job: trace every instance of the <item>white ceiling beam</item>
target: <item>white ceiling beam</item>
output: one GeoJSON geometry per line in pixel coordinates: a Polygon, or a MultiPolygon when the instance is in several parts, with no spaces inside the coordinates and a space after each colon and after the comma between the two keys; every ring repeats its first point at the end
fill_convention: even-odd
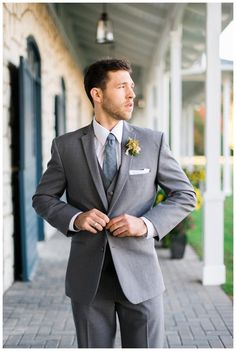
{"type": "Polygon", "coordinates": [[[197,16],[186,16],[188,15],[184,16],[184,22],[183,26],[190,29],[194,32],[196,33],[197,32],[205,33],[206,30],[205,25],[205,18],[204,18],[197,16]]]}
{"type": "Polygon", "coordinates": [[[183,37],[186,37],[191,39],[195,41],[199,41],[204,42],[205,38],[205,36],[203,32],[198,30],[200,29],[198,28],[193,30],[193,29],[187,26],[186,27],[184,22],[183,21],[182,29],[183,37]]]}
{"type": "Polygon", "coordinates": [[[59,18],[57,12],[56,14],[54,3],[48,3],[44,5],[46,5],[49,13],[53,20],[63,39],[65,44],[69,51],[75,59],[76,62],[80,70],[81,70],[82,72],[86,65],[86,61],[85,59],[83,50],[77,45],[75,45],[76,41],[72,34],[68,36],[67,28],[65,29],[61,19],[59,18]]]}
{"type": "Polygon", "coordinates": [[[130,4],[121,4],[124,9],[125,13],[130,14],[128,15],[134,16],[138,19],[144,20],[154,24],[155,26],[159,21],[162,26],[165,22],[164,16],[165,17],[164,11],[157,10],[151,3],[147,4],[138,3],[132,4],[128,3],[130,4]]]}
{"type": "Polygon", "coordinates": [[[161,33],[160,39],[158,41],[154,52],[152,56],[152,59],[149,72],[149,79],[152,74],[152,71],[155,66],[160,63],[160,62],[163,58],[165,55],[169,45],[169,43],[170,35],[169,37],[170,32],[177,28],[178,24],[182,22],[183,15],[187,4],[185,3],[177,3],[172,6],[169,11],[166,21],[166,23],[161,33]]]}
{"type": "MultiPolygon", "coordinates": [[[[131,62],[132,66],[136,65],[142,67],[142,68],[146,68],[148,64],[148,62],[147,62],[141,58],[137,58],[137,56],[134,57],[131,50],[127,55],[127,49],[125,52],[118,49],[115,54],[116,54],[116,56],[121,58],[125,58],[125,57],[131,62]]],[[[107,56],[105,52],[101,53],[101,52],[98,54],[92,50],[88,48],[87,51],[88,49],[86,56],[89,62],[87,63],[91,63],[97,59],[102,57],[107,56]]]]}
{"type": "Polygon", "coordinates": [[[199,49],[194,48],[195,43],[193,42],[192,41],[192,46],[189,44],[182,44],[182,49],[183,47],[185,52],[184,55],[186,54],[189,55],[189,54],[197,56],[202,54],[202,51],[198,50],[199,49]]]}
{"type": "MultiPolygon", "coordinates": [[[[135,47],[129,45],[129,43],[125,42],[121,42],[117,47],[115,44],[111,44],[114,48],[113,51],[116,52],[116,49],[119,48],[119,50],[124,52],[126,55],[132,51],[133,56],[140,57],[141,57],[146,61],[144,62],[148,62],[150,55],[147,53],[141,51],[143,50],[138,47],[135,48],[135,47]]],[[[89,49],[102,52],[107,51],[105,46],[110,45],[110,44],[106,44],[102,45],[100,44],[96,44],[96,50],[94,50],[94,43],[88,41],[86,37],[80,37],[80,41],[81,47],[91,48],[89,49]]]]}
{"type": "MultiPolygon", "coordinates": [[[[157,21],[155,29],[152,24],[144,20],[139,19],[138,22],[135,16],[131,16],[126,13],[122,9],[122,3],[114,4],[111,3],[107,8],[107,12],[109,17],[113,23],[114,29],[113,27],[115,33],[115,28],[116,24],[123,26],[128,29],[126,30],[136,31],[138,35],[146,35],[147,39],[151,37],[155,38],[156,34],[156,28],[160,27],[159,26],[157,21]]],[[[81,4],[73,4],[71,5],[67,8],[70,13],[74,13],[78,15],[78,20],[83,17],[88,20],[93,18],[95,27],[101,13],[102,9],[94,4],[88,4],[90,3],[85,4],[80,8],[81,4]]]]}
{"type": "Polygon", "coordinates": [[[204,17],[205,19],[206,11],[206,4],[202,3],[191,3],[187,6],[186,10],[198,16],[204,17]]]}

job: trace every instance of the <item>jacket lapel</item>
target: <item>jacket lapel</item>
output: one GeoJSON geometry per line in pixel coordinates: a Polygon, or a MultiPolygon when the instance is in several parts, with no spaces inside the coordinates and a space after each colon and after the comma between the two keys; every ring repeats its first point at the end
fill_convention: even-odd
{"type": "Polygon", "coordinates": [[[96,154],[94,144],[94,133],[92,124],[91,124],[86,132],[86,134],[81,138],[85,156],[86,157],[89,168],[90,169],[91,177],[95,185],[97,190],[106,211],[108,207],[108,203],[101,176],[101,174],[99,168],[96,154]]]}
{"type": "Polygon", "coordinates": [[[129,171],[133,157],[133,156],[125,154],[126,150],[126,145],[129,137],[131,138],[135,138],[134,131],[133,131],[131,126],[130,126],[125,122],[124,121],[123,129],[123,133],[121,147],[121,164],[114,192],[109,208],[108,213],[110,213],[114,207],[124,187],[129,175],[129,171]]]}

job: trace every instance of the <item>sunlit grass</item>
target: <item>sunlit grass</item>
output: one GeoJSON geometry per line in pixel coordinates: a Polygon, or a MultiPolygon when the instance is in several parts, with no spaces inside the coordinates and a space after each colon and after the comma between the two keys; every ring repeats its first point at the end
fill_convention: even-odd
{"type": "MultiPolygon", "coordinates": [[[[233,197],[232,196],[225,198],[224,213],[224,260],[226,268],[226,283],[222,285],[223,290],[230,296],[233,296],[233,197]]],[[[202,259],[203,255],[203,223],[202,219],[203,215],[203,208],[199,209],[201,210],[193,212],[193,216],[195,224],[195,228],[188,231],[188,241],[195,250],[199,257],[202,259]]]]}

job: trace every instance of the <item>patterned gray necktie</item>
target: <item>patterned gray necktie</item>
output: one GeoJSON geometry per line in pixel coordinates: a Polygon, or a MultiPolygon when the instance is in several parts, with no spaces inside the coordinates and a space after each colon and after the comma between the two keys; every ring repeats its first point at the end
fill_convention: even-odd
{"type": "Polygon", "coordinates": [[[104,156],[104,160],[103,167],[104,174],[106,178],[108,186],[109,186],[113,179],[117,171],[117,167],[116,150],[116,140],[115,136],[111,133],[110,133],[107,138],[105,146],[104,156]]]}

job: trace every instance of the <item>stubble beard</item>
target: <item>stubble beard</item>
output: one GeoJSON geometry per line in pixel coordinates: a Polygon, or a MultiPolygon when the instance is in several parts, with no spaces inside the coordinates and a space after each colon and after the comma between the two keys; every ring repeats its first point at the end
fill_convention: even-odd
{"type": "Polygon", "coordinates": [[[132,116],[132,111],[128,113],[129,112],[125,112],[118,108],[114,108],[111,104],[107,103],[104,103],[102,107],[103,107],[104,112],[112,118],[117,121],[125,120],[126,121],[130,120],[132,116]]]}

